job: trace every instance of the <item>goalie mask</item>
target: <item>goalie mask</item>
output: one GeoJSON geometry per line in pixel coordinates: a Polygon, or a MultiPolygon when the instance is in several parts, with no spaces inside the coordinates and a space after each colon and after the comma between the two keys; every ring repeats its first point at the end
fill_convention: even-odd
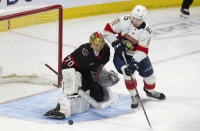
{"type": "Polygon", "coordinates": [[[89,41],[91,45],[95,52],[100,52],[103,47],[104,47],[105,43],[103,36],[100,32],[95,32],[90,36],[90,40],[89,41]]]}

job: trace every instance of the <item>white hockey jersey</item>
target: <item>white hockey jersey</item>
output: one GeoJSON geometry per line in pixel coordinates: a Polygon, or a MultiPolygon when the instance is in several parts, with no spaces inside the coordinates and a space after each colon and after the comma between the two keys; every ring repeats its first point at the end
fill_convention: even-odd
{"type": "Polygon", "coordinates": [[[143,22],[139,28],[134,27],[134,26],[130,18],[131,18],[128,14],[127,16],[123,16],[112,21],[113,22],[108,23],[104,29],[104,36],[106,40],[110,43],[111,43],[116,40],[119,39],[121,40],[122,36],[126,34],[127,34],[139,42],[136,48],[133,49],[135,50],[128,51],[128,55],[131,55],[138,63],[148,55],[149,45],[151,37],[151,32],[152,32],[150,27],[147,22],[143,22]]]}

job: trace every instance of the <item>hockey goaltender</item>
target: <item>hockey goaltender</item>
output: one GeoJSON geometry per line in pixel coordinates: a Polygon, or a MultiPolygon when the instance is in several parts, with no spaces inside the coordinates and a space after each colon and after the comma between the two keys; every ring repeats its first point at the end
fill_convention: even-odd
{"type": "Polygon", "coordinates": [[[89,43],[83,44],[65,58],[62,64],[62,73],[63,77],[62,84],[63,92],[64,96],[60,97],[56,108],[49,111],[44,114],[44,116],[56,119],[64,119],[71,116],[71,115],[80,113],[88,111],[91,106],[98,109],[104,108],[110,105],[118,99],[119,95],[112,98],[110,97],[110,93],[109,87],[115,84],[119,81],[119,77],[117,75],[114,71],[107,71],[103,66],[109,61],[110,55],[110,49],[100,32],[95,32],[91,34],[89,39],[89,43]]]}

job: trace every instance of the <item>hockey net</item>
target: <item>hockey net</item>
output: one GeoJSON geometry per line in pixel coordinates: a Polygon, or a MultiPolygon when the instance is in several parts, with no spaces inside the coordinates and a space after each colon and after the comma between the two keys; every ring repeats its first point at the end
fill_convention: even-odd
{"type": "Polygon", "coordinates": [[[60,81],[61,81],[59,77],[50,70],[44,66],[43,62],[47,63],[59,73],[57,74],[61,74],[62,52],[62,13],[63,13],[61,5],[54,5],[52,6],[38,7],[36,6],[31,9],[28,7],[20,7],[13,9],[6,9],[0,10],[0,83],[20,82],[24,82],[42,84],[50,84],[59,85],[60,81]]]}

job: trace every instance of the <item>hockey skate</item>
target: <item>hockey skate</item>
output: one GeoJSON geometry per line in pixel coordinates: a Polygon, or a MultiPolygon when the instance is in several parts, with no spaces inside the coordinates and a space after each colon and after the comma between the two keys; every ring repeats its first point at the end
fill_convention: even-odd
{"type": "Polygon", "coordinates": [[[59,112],[60,108],[60,104],[58,103],[55,109],[50,110],[43,115],[43,116],[55,119],[62,119],[60,120],[65,119],[65,117],[64,113],[59,112]]]}
{"type": "Polygon", "coordinates": [[[154,91],[153,92],[149,92],[149,91],[145,89],[145,88],[144,86],[144,91],[145,91],[147,96],[150,97],[155,98],[161,100],[165,99],[165,95],[162,93],[154,91]]]}
{"type": "Polygon", "coordinates": [[[180,17],[187,18],[189,17],[190,13],[188,9],[182,9],[180,10],[181,12],[180,17]]]}
{"type": "Polygon", "coordinates": [[[138,96],[137,95],[135,96],[131,96],[132,104],[131,103],[131,108],[134,109],[138,107],[138,96]]]}

